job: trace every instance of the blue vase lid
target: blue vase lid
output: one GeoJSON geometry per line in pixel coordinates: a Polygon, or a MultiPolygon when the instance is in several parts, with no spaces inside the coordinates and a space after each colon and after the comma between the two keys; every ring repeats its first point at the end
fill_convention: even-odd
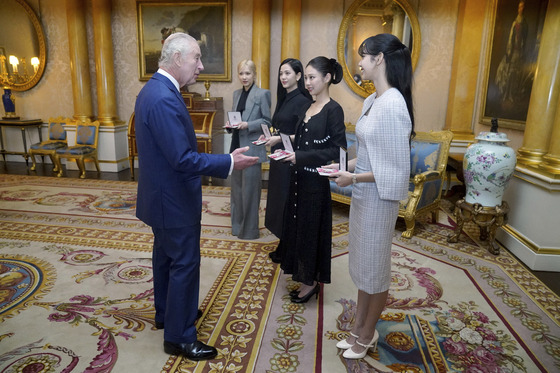
{"type": "Polygon", "coordinates": [[[474,138],[477,140],[481,140],[495,142],[506,142],[510,141],[507,137],[506,133],[498,132],[480,132],[478,136],[474,138]]]}

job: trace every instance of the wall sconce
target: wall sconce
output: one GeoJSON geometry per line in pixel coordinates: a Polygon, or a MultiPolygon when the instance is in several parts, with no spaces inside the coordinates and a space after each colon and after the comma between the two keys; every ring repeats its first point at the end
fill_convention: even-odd
{"type": "Polygon", "coordinates": [[[38,70],[40,62],[39,61],[38,57],[32,57],[30,62],[34,69],[34,74],[36,74],[38,70]]]}
{"type": "MultiPolygon", "coordinates": [[[[0,85],[5,86],[12,86],[16,84],[24,83],[29,77],[27,73],[26,61],[25,58],[19,58],[13,55],[11,55],[7,58],[3,55],[0,54],[0,85]],[[11,65],[12,74],[9,74],[7,63],[11,65]],[[21,63],[21,69],[17,68],[21,63]]],[[[40,63],[37,57],[36,58],[37,68],[34,64],[35,73],[38,68],[40,63]]],[[[32,59],[32,64],[34,62],[32,59]]]]}
{"type": "Polygon", "coordinates": [[[10,55],[9,58],[9,62],[12,66],[13,74],[18,74],[18,67],[19,61],[17,57],[13,55],[10,55]]]}

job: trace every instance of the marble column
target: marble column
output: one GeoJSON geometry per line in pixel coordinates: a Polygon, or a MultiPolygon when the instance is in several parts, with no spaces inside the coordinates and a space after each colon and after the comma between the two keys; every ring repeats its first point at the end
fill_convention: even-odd
{"type": "Polygon", "coordinates": [[[269,89],[270,85],[269,79],[270,65],[270,39],[271,17],[271,0],[253,0],[253,25],[252,36],[252,60],[256,63],[257,74],[256,81],[259,87],[266,89],[269,89]]]}
{"type": "Polygon", "coordinates": [[[283,0],[282,19],[282,32],[281,55],[281,60],[285,60],[287,58],[292,58],[299,59],[300,47],[301,10],[301,0],[283,0]]]}
{"type": "Polygon", "coordinates": [[[115,81],[113,52],[111,22],[111,0],[92,0],[92,8],[95,58],[98,116],[101,126],[113,126],[119,121],[116,114],[116,104],[115,81]]]}
{"type": "MultiPolygon", "coordinates": [[[[532,88],[522,148],[518,148],[518,164],[536,167],[543,161],[543,156],[548,153],[554,125],[560,94],[560,0],[550,0],[544,22],[534,82],[532,88]]],[[[559,147],[555,151],[560,151],[559,147]]]]}
{"type": "Polygon", "coordinates": [[[91,84],[89,68],[88,47],[86,27],[86,9],[84,0],[66,0],[66,11],[69,47],[70,69],[71,69],[74,113],[73,118],[79,120],[93,119],[93,110],[91,90],[91,84]]]}

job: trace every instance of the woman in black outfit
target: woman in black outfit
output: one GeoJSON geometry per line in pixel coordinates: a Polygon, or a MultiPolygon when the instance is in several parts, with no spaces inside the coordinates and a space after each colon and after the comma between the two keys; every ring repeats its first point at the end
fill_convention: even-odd
{"type": "MultiPolygon", "coordinates": [[[[280,65],[278,77],[277,102],[274,114],[272,118],[272,125],[276,133],[282,133],[290,135],[295,134],[295,127],[304,106],[312,101],[311,95],[305,88],[302,63],[298,59],[286,58],[280,65]]],[[[271,161],[269,175],[267,202],[265,221],[265,225],[276,237],[281,238],[285,203],[288,197],[290,174],[290,165],[286,163],[271,161]]],[[[271,153],[279,149],[284,149],[279,135],[275,135],[267,143],[271,148],[271,153]]],[[[279,263],[278,250],[269,254],[274,262],[279,263]]]]}
{"type": "Polygon", "coordinates": [[[299,291],[292,292],[292,302],[299,303],[307,302],[313,295],[318,295],[321,283],[330,283],[332,231],[332,217],[329,178],[319,175],[316,168],[339,159],[340,147],[346,148],[344,114],[340,105],[329,97],[329,87],[331,83],[338,84],[342,78],[342,68],[336,60],[320,56],[311,60],[305,68],[305,86],[315,100],[304,107],[305,115],[298,120],[295,134],[291,136],[295,153],[284,159],[290,166],[290,181],[288,201],[285,209],[283,229],[279,247],[281,267],[286,274],[291,274],[294,281],[300,282],[299,291]]]}

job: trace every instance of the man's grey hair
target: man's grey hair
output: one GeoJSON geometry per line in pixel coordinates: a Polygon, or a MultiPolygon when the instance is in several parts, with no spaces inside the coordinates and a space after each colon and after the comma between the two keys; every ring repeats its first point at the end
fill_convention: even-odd
{"type": "Polygon", "coordinates": [[[189,35],[185,33],[174,33],[169,36],[164,42],[158,64],[160,68],[170,66],[174,54],[178,53],[182,56],[186,55],[190,52],[193,45],[196,45],[196,39],[189,35]]]}

